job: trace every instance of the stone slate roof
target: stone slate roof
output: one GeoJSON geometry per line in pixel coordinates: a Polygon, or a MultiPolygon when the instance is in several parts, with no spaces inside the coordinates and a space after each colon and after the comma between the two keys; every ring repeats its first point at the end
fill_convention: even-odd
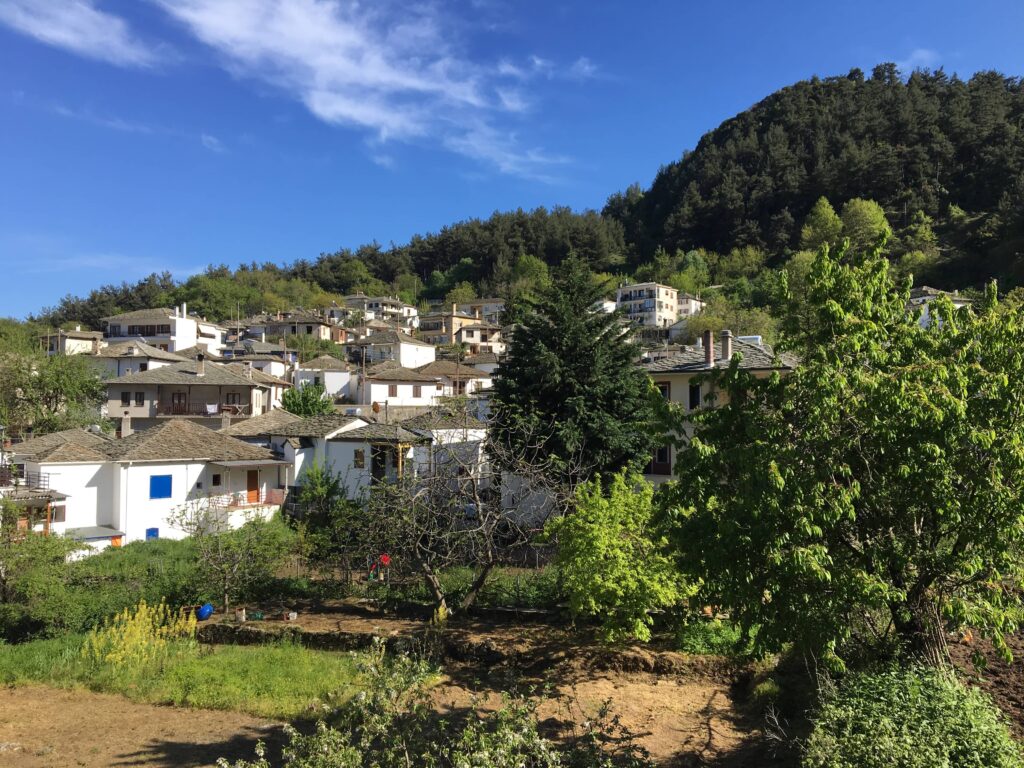
{"type": "Polygon", "coordinates": [[[104,335],[102,331],[91,331],[73,330],[55,329],[39,335],[39,338],[55,337],[62,337],[74,339],[86,340],[101,339],[104,335]]]}
{"type": "Polygon", "coordinates": [[[501,326],[499,325],[483,321],[462,325],[458,332],[469,330],[500,330],[501,326]]]}
{"type": "Polygon", "coordinates": [[[204,376],[196,375],[197,361],[189,360],[183,362],[148,370],[144,372],[130,374],[107,381],[107,386],[116,386],[134,384],[148,384],[235,386],[265,386],[226,366],[206,361],[204,376]]]}
{"type": "Polygon", "coordinates": [[[160,307],[155,308],[136,310],[101,318],[101,321],[110,322],[115,321],[121,323],[132,321],[165,320],[175,315],[173,308],[160,307]]]}
{"type": "Polygon", "coordinates": [[[372,423],[365,426],[352,429],[330,439],[334,441],[405,444],[430,442],[430,438],[407,429],[398,424],[372,423]]]}
{"type": "Polygon", "coordinates": [[[185,355],[169,352],[139,340],[120,343],[110,344],[98,351],[100,352],[90,355],[94,357],[107,358],[144,357],[151,359],[172,362],[180,362],[186,359],[185,355]]]}
{"type": "Polygon", "coordinates": [[[65,443],[37,453],[32,457],[33,461],[43,463],[101,463],[107,461],[107,457],[102,451],[101,446],[89,446],[72,443],[65,443]]]}
{"type": "Polygon", "coordinates": [[[270,386],[276,386],[291,387],[292,383],[264,372],[254,367],[251,368],[243,362],[235,362],[233,363],[227,363],[226,367],[248,379],[255,383],[270,386]]]}
{"type": "MultiPolygon", "coordinates": [[[[791,370],[797,366],[796,358],[784,353],[777,359],[771,347],[766,344],[757,344],[733,339],[733,354],[742,353],[741,368],[752,370],[791,370]]],[[[649,373],[698,373],[706,371],[704,350],[700,347],[688,347],[682,352],[640,366],[649,373]]],[[[716,341],[714,345],[716,366],[725,367],[729,362],[721,357],[721,341],[716,341]]]]}
{"type": "Polygon", "coordinates": [[[324,437],[360,418],[359,417],[338,413],[332,413],[317,416],[309,417],[274,428],[268,433],[276,436],[293,437],[324,437]]]}
{"type": "Polygon", "coordinates": [[[324,354],[304,363],[299,364],[297,368],[306,370],[335,371],[347,371],[351,370],[351,366],[347,363],[330,355],[324,354]]]}
{"type": "Polygon", "coordinates": [[[39,436],[13,445],[9,452],[19,456],[34,457],[48,453],[62,446],[73,445],[91,448],[102,445],[113,439],[108,436],[94,433],[81,428],[76,428],[39,436]]]}
{"type": "Polygon", "coordinates": [[[465,357],[462,364],[471,366],[483,364],[497,364],[499,360],[497,355],[493,353],[481,353],[476,355],[465,357]]]}
{"type": "Polygon", "coordinates": [[[286,353],[291,350],[281,344],[250,339],[243,339],[243,340],[228,347],[235,354],[247,354],[245,355],[260,354],[273,355],[277,353],[286,353]]]}
{"type": "Polygon", "coordinates": [[[435,378],[442,377],[453,379],[458,378],[466,379],[467,378],[490,379],[492,375],[464,363],[460,364],[450,360],[437,360],[415,369],[418,373],[435,378]]]}
{"type": "Polygon", "coordinates": [[[220,433],[238,437],[256,437],[280,433],[277,430],[303,420],[298,416],[282,409],[274,409],[258,416],[237,421],[226,427],[219,430],[220,433]]]}
{"type": "Polygon", "coordinates": [[[446,430],[467,428],[472,429],[486,429],[486,423],[472,414],[468,415],[454,412],[447,408],[433,408],[428,411],[407,419],[402,420],[400,424],[404,428],[416,431],[425,431],[441,429],[446,430]]]}
{"type": "Polygon", "coordinates": [[[207,347],[200,345],[195,345],[178,350],[174,353],[183,359],[196,360],[199,353],[202,354],[207,361],[220,361],[224,359],[215,353],[210,352],[207,347]]]}
{"type": "Polygon", "coordinates": [[[437,377],[423,374],[415,370],[405,368],[391,361],[385,361],[367,370],[364,378],[377,381],[414,382],[426,382],[435,383],[437,377]]]}
{"type": "Polygon", "coordinates": [[[390,330],[374,333],[362,339],[349,343],[354,346],[365,346],[379,344],[409,344],[419,346],[432,347],[433,345],[398,331],[390,330]]]}
{"type": "Polygon", "coordinates": [[[171,419],[159,425],[118,440],[111,441],[102,448],[108,459],[116,461],[182,461],[186,460],[217,461],[258,461],[276,459],[269,450],[249,444],[229,435],[215,431],[186,419],[171,419]]]}

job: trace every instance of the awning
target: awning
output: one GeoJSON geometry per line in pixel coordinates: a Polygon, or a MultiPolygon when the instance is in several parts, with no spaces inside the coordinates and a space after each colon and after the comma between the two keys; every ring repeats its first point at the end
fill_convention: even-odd
{"type": "Polygon", "coordinates": [[[126,535],[123,532],[108,526],[88,526],[84,527],[67,529],[64,533],[70,538],[83,541],[104,539],[126,535]]]}
{"type": "Polygon", "coordinates": [[[228,467],[261,466],[290,466],[291,462],[275,459],[262,459],[258,460],[239,460],[213,461],[209,462],[217,466],[228,467]]]}

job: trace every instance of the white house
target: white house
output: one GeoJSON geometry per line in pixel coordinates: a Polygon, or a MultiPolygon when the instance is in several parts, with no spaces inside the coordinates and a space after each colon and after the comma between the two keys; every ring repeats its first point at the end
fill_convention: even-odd
{"type": "Polygon", "coordinates": [[[272,449],[279,453],[283,453],[283,439],[274,441],[273,436],[276,431],[303,420],[302,417],[293,414],[283,409],[277,408],[259,416],[234,422],[220,429],[221,433],[234,437],[248,443],[272,449]]]}
{"type": "Polygon", "coordinates": [[[406,334],[391,330],[372,333],[366,337],[346,343],[346,353],[351,361],[360,365],[364,364],[368,366],[384,362],[391,362],[407,368],[419,367],[435,360],[437,351],[432,344],[421,341],[406,334]]]}
{"type": "Polygon", "coordinates": [[[99,331],[82,331],[80,326],[76,326],[74,330],[68,330],[58,329],[39,336],[41,343],[48,355],[62,354],[66,355],[85,354],[96,351],[102,345],[103,333],[99,331]]]}
{"type": "Polygon", "coordinates": [[[971,305],[971,301],[955,292],[949,292],[927,286],[912,288],[907,306],[908,310],[921,310],[919,321],[921,326],[927,328],[932,322],[931,304],[942,295],[948,298],[956,309],[971,305]]]}
{"type": "Polygon", "coordinates": [[[619,286],[616,298],[617,308],[623,312],[626,317],[641,326],[657,328],[668,328],[678,320],[678,291],[673,287],[651,282],[619,286]]]}
{"type": "Polygon", "coordinates": [[[352,367],[346,362],[329,355],[322,355],[297,366],[293,374],[293,379],[295,386],[300,387],[307,384],[323,386],[326,394],[334,399],[353,398],[355,394],[355,389],[352,379],[352,367]]]}
{"type": "Polygon", "coordinates": [[[301,484],[304,474],[314,462],[335,472],[341,472],[342,466],[335,467],[327,454],[327,440],[347,431],[366,425],[368,421],[356,416],[338,413],[332,413],[307,418],[279,426],[272,426],[267,430],[271,448],[279,453],[290,465],[290,475],[289,484],[301,484]]]}
{"type": "Polygon", "coordinates": [[[506,303],[504,299],[498,298],[482,298],[458,304],[456,308],[459,313],[475,317],[487,323],[496,324],[501,324],[506,303]]]}
{"type": "Polygon", "coordinates": [[[28,441],[14,449],[14,458],[23,475],[63,497],[62,505],[50,504],[51,511],[63,508],[48,521],[47,530],[77,538],[98,549],[153,538],[181,538],[186,534],[171,522],[175,512],[188,504],[204,505],[223,513],[230,520],[239,522],[244,514],[270,515],[283,501],[288,474],[287,464],[270,451],[185,420],[170,420],[150,429],[121,439],[94,441],[67,438],[60,444],[49,443],[49,447],[40,448],[36,441],[28,441]]]}
{"type": "Polygon", "coordinates": [[[83,357],[91,362],[103,378],[115,378],[158,368],[176,363],[184,362],[185,358],[175,353],[165,351],[141,341],[135,341],[111,344],[101,347],[98,351],[86,353],[83,357]]]}
{"type": "Polygon", "coordinates": [[[111,343],[137,338],[160,349],[173,352],[198,345],[215,354],[219,352],[223,344],[225,329],[218,325],[196,316],[187,314],[187,305],[183,303],[180,307],[139,310],[101,318],[106,339],[111,343]]]}
{"type": "Polygon", "coordinates": [[[490,374],[477,367],[448,360],[438,360],[416,369],[418,373],[429,377],[443,385],[441,395],[448,397],[472,394],[491,387],[493,382],[490,374]]]}
{"type": "Polygon", "coordinates": [[[463,365],[472,367],[489,374],[493,377],[499,366],[499,355],[492,353],[482,353],[469,356],[463,359],[463,365]]]}
{"type": "Polygon", "coordinates": [[[334,435],[326,440],[326,464],[342,479],[348,499],[363,499],[375,482],[395,482],[399,477],[414,478],[429,470],[429,466],[422,463],[424,456],[417,454],[417,448],[428,445],[432,441],[429,436],[406,429],[400,424],[369,423],[334,435]]]}
{"type": "Polygon", "coordinates": [[[382,407],[393,406],[433,406],[438,398],[446,396],[445,385],[438,377],[431,376],[390,363],[384,363],[367,370],[366,374],[360,376],[360,381],[358,402],[364,404],[378,404],[382,407]]]}

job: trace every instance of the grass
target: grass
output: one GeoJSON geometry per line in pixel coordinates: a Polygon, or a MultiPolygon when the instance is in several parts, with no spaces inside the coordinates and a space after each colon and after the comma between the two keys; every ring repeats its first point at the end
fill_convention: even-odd
{"type": "Polygon", "coordinates": [[[82,654],[83,635],[69,635],[57,639],[41,640],[14,645],[0,645],[0,684],[41,683],[63,688],[83,687],[95,691],[121,694],[139,702],[237,711],[274,719],[293,719],[313,715],[321,705],[337,705],[360,689],[355,655],[312,650],[292,643],[258,646],[229,646],[199,647],[182,642],[178,653],[172,653],[156,668],[114,668],[110,665],[90,662],[82,654]]]}

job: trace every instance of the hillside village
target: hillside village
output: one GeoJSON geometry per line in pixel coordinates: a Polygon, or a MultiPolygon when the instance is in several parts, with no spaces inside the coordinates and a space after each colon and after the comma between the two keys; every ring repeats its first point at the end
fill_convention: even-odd
{"type": "MultiPolygon", "coordinates": [[[[41,435],[7,435],[3,445],[0,494],[24,508],[21,524],[86,542],[92,552],[137,541],[186,535],[168,522],[171,511],[200,498],[241,525],[252,513],[267,518],[298,495],[308,467],[323,464],[343,478],[345,498],[364,501],[372,484],[395,482],[399,476],[426,481],[434,468],[472,444],[476,474],[487,474],[486,440],[491,390],[505,352],[504,301],[493,298],[431,309],[427,314],[394,298],[352,295],[342,305],[315,311],[297,309],[225,323],[208,322],[183,306],[136,311],[106,317],[102,330],[54,330],[38,340],[48,355],[79,355],[93,366],[107,393],[96,417],[112,425],[108,431],[97,425],[41,435]],[[330,414],[302,417],[284,409],[285,392],[310,386],[334,407],[330,414]],[[331,343],[344,357],[321,354],[303,361],[290,341],[297,337],[331,343]]],[[[777,355],[761,338],[706,331],[694,346],[674,343],[704,304],[696,297],[659,283],[619,285],[614,300],[597,301],[591,311],[618,315],[623,333],[645,340],[635,362],[666,400],[690,412],[717,401],[705,374],[728,365],[736,354],[742,368],[760,377],[792,371],[799,362],[790,354],[777,355]]],[[[652,455],[644,476],[655,485],[675,475],[676,450],[668,438],[652,455]]],[[[912,292],[907,308],[929,323],[928,305],[942,295],[959,307],[968,303],[957,296],[925,287],[912,292]]]]}

